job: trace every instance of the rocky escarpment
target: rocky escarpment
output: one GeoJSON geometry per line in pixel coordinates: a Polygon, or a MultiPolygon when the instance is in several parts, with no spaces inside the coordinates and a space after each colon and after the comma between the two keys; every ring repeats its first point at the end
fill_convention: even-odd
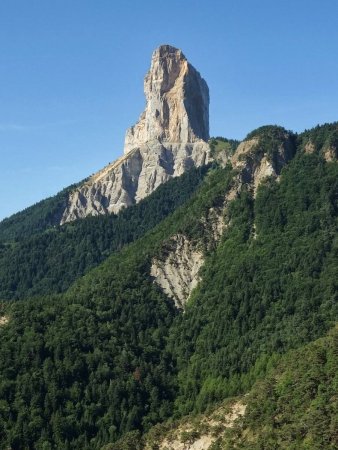
{"type": "Polygon", "coordinates": [[[307,130],[306,130],[298,136],[299,146],[301,150],[308,154],[316,153],[321,155],[327,162],[337,161],[338,157],[338,121],[333,123],[329,123],[307,130]]]}
{"type": "Polygon", "coordinates": [[[71,192],[67,206],[62,216],[61,224],[90,215],[115,213],[147,196],[161,184],[193,167],[197,167],[208,163],[210,150],[207,142],[209,135],[209,94],[207,85],[200,75],[189,63],[181,51],[168,45],[163,45],[153,52],[150,70],[145,78],[144,87],[146,99],[146,107],[137,124],[127,130],[125,139],[124,156],[91,177],[82,185],[71,192]]]}
{"type": "Polygon", "coordinates": [[[200,224],[204,231],[204,242],[202,243],[197,240],[191,240],[186,236],[181,234],[172,236],[168,241],[164,243],[159,255],[152,259],[150,274],[155,282],[175,304],[179,309],[184,309],[187,302],[193,290],[197,285],[200,279],[199,272],[205,261],[205,251],[210,251],[214,250],[222,234],[225,227],[225,220],[227,205],[238,195],[237,184],[225,195],[222,206],[209,208],[202,217],[196,219],[200,224]]]}
{"type": "MultiPolygon", "coordinates": [[[[338,157],[338,146],[333,144],[332,145],[324,146],[320,151],[321,154],[327,162],[337,161],[338,157]]],[[[316,148],[315,144],[311,141],[309,141],[305,144],[304,148],[304,152],[308,154],[311,154],[316,152],[316,148]]]]}

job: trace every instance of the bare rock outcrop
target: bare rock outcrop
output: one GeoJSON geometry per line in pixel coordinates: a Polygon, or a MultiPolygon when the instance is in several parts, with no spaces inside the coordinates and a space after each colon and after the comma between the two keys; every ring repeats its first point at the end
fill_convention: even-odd
{"type": "Polygon", "coordinates": [[[7,325],[9,322],[9,316],[3,315],[4,316],[0,316],[0,327],[3,326],[7,325]]]}
{"type": "MultiPolygon", "coordinates": [[[[333,145],[328,145],[330,146],[325,146],[320,150],[320,154],[324,157],[325,161],[328,162],[337,161],[338,152],[338,148],[337,147],[333,145]]],[[[305,145],[304,148],[304,152],[308,154],[311,154],[316,152],[316,147],[312,141],[308,141],[305,145]]]]}
{"type": "MultiPolygon", "coordinates": [[[[307,154],[311,154],[316,153],[320,155],[324,158],[326,162],[330,162],[337,161],[338,157],[338,123],[331,124],[332,130],[330,134],[329,132],[327,137],[324,141],[320,140],[316,142],[315,138],[309,136],[308,140],[303,143],[303,151],[307,154]]],[[[324,124],[323,128],[326,126],[324,124]]]]}
{"type": "Polygon", "coordinates": [[[198,273],[204,262],[204,257],[202,252],[190,241],[183,235],[174,235],[161,251],[161,257],[153,258],[150,273],[154,280],[160,287],[175,303],[177,307],[183,309],[192,291],[197,285],[199,278],[198,273]]]}
{"type": "Polygon", "coordinates": [[[68,203],[61,220],[61,224],[91,215],[114,213],[139,201],[151,193],[161,184],[191,168],[207,164],[210,158],[210,149],[207,141],[209,137],[209,93],[207,85],[200,75],[189,63],[181,51],[168,45],[162,45],[153,53],[150,70],[145,78],[144,87],[146,99],[146,107],[137,124],[127,130],[123,156],[94,175],[70,194],[68,203]]]}
{"type": "Polygon", "coordinates": [[[261,138],[257,136],[240,143],[235,153],[231,159],[231,164],[239,173],[237,185],[246,184],[253,190],[253,194],[256,195],[258,187],[263,181],[270,177],[278,179],[283,167],[292,159],[294,152],[294,146],[290,134],[286,132],[280,139],[278,145],[269,147],[270,154],[263,147],[261,138]]]}
{"type": "Polygon", "coordinates": [[[241,426],[246,412],[246,405],[242,399],[238,401],[228,401],[211,412],[194,417],[189,421],[189,417],[184,420],[175,423],[163,428],[162,433],[148,433],[145,446],[145,450],[152,450],[155,446],[160,450],[207,450],[211,448],[215,448],[213,444],[225,437],[228,430],[236,426],[241,426]]]}
{"type": "Polygon", "coordinates": [[[327,162],[330,162],[337,161],[338,154],[338,150],[337,147],[333,146],[329,146],[323,150],[323,154],[324,158],[327,162]]]}
{"type": "Polygon", "coordinates": [[[125,140],[125,153],[145,143],[156,141],[171,143],[190,143],[202,140],[207,141],[209,137],[209,91],[206,83],[195,69],[189,63],[181,51],[168,45],[162,45],[153,54],[150,69],[144,80],[144,90],[147,102],[146,107],[137,124],[127,130],[125,140]]]}

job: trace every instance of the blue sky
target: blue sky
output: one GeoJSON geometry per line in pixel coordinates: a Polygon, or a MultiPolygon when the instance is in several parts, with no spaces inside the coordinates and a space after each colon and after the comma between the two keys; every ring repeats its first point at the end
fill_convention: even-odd
{"type": "Polygon", "coordinates": [[[338,120],[338,2],[334,0],[281,0],[277,2],[264,0],[155,1],[151,0],[0,0],[0,219],[58,191],[64,187],[89,175],[121,155],[125,130],[137,120],[144,106],[143,78],[149,67],[151,54],[158,45],[166,43],[179,47],[207,81],[210,91],[210,134],[242,139],[251,129],[274,122],[297,132],[320,123],[338,120]]]}

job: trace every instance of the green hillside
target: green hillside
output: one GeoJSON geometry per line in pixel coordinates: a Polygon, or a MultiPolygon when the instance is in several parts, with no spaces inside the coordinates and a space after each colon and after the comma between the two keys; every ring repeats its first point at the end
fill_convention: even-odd
{"type": "Polygon", "coordinates": [[[332,450],[338,447],[338,401],[337,397],[338,369],[338,329],[336,325],[326,336],[296,350],[289,352],[277,361],[274,357],[270,362],[269,371],[264,379],[257,382],[245,396],[228,399],[209,409],[206,413],[185,417],[179,420],[166,422],[153,428],[145,435],[135,432],[129,433],[115,444],[109,444],[103,447],[104,450],[153,450],[166,447],[170,450],[179,444],[191,445],[212,440],[210,450],[232,450],[236,449],[249,450],[270,450],[281,449],[296,450],[321,449],[332,450]],[[229,416],[235,413],[237,417],[233,424],[229,416]]]}
{"type": "Polygon", "coordinates": [[[250,380],[242,381],[238,374],[246,373],[259,357],[274,352],[281,352],[319,337],[331,326],[338,314],[337,281],[337,254],[338,168],[336,163],[326,163],[317,155],[300,154],[284,169],[280,182],[272,181],[261,187],[254,202],[249,193],[244,191],[238,199],[233,201],[229,209],[231,225],[226,231],[217,249],[208,259],[203,269],[201,283],[194,293],[184,315],[178,318],[171,332],[171,348],[178,362],[180,387],[177,404],[182,414],[194,410],[201,411],[207,404],[246,389],[250,380]]]}
{"type": "Polygon", "coordinates": [[[10,303],[4,309],[10,320],[0,331],[0,390],[3,403],[0,419],[2,442],[15,448],[50,448],[48,443],[59,448],[95,448],[135,428],[145,429],[171,415],[176,389],[175,363],[166,348],[167,335],[174,318],[178,313],[174,306],[154,284],[149,275],[150,260],[168,236],[177,231],[192,231],[192,226],[204,211],[216,204],[225,193],[231,180],[231,169],[212,171],[187,205],[178,209],[159,226],[139,240],[109,258],[99,267],[74,284],[67,294],[10,303]]]}
{"type": "MultiPolygon", "coordinates": [[[[7,300],[61,292],[66,290],[74,280],[102,262],[108,255],[140,237],[186,201],[198,187],[207,171],[207,166],[199,169],[191,169],[180,177],[172,179],[160,187],[149,197],[123,211],[118,215],[113,214],[99,217],[90,217],[62,226],[55,226],[39,232],[33,226],[25,231],[25,235],[12,241],[0,241],[0,299],[7,300]]],[[[18,226],[23,233],[23,224],[30,223],[30,218],[18,215],[25,221],[17,223],[15,216],[8,220],[8,227],[3,235],[14,234],[18,226]]],[[[58,196],[45,202],[57,202],[58,196]]],[[[38,211],[38,205],[32,208],[38,211]]]]}
{"type": "Polygon", "coordinates": [[[337,395],[338,375],[338,329],[336,326],[327,336],[286,355],[263,381],[257,383],[245,400],[247,404],[246,413],[242,422],[233,430],[215,448],[226,450],[237,448],[242,450],[277,449],[299,450],[318,449],[335,450],[338,446],[338,400],[337,395]]]}
{"type": "Polygon", "coordinates": [[[60,222],[62,215],[67,203],[69,194],[77,185],[76,184],[64,189],[55,196],[45,199],[5,219],[0,222],[0,242],[6,242],[20,239],[53,227],[60,222]]]}
{"type": "MultiPolygon", "coordinates": [[[[227,437],[227,443],[236,438],[239,448],[277,448],[285,442],[286,448],[328,448],[325,443],[334,441],[334,432],[331,424],[323,441],[318,438],[326,422],[319,426],[315,439],[301,430],[307,419],[303,406],[292,402],[290,378],[294,372],[300,378],[307,373],[306,357],[302,366],[290,365],[290,371],[269,402],[270,367],[286,353],[293,349],[308,355],[302,346],[325,335],[337,320],[337,256],[338,162],[328,160],[322,146],[310,152],[304,149],[301,135],[294,138],[293,159],[282,171],[279,179],[266,179],[254,197],[252,187],[244,185],[223,212],[226,226],[219,242],[210,231],[209,212],[222,207],[227,194],[236,183],[238,174],[230,165],[191,172],[165,185],[146,200],[116,216],[87,219],[13,243],[3,249],[2,257],[16,254],[12,268],[41,270],[41,284],[21,285],[22,296],[27,297],[36,289],[37,297],[0,304],[0,447],[15,449],[101,449],[133,431],[144,433],[160,422],[202,412],[228,397],[247,393],[258,380],[264,380],[262,385],[255,385],[245,418],[245,431],[227,437]],[[200,282],[192,294],[183,314],[162,291],[149,273],[152,259],[160,256],[171,237],[181,234],[200,249],[205,259],[200,282]],[[96,244],[99,248],[94,261],[89,258],[78,272],[72,270],[96,244]],[[276,431],[278,425],[267,421],[274,418],[274,407],[278,409],[285,438],[276,431]],[[67,266],[67,257],[79,247],[79,254],[67,266]],[[58,252],[62,255],[61,259],[51,259],[58,252]],[[67,292],[55,294],[71,284],[67,292]],[[29,260],[29,247],[35,251],[29,260]],[[46,260],[50,266],[50,272],[45,270],[46,260]],[[40,255],[49,256],[40,263],[40,255]]],[[[326,356],[321,357],[312,349],[325,344],[315,343],[309,351],[316,362],[313,376],[318,378],[309,388],[321,406],[331,395],[333,355],[328,344],[326,356]],[[323,389],[323,380],[328,380],[328,390],[323,389]]],[[[253,133],[266,143],[262,150],[272,157],[286,130],[264,126],[253,133]]],[[[279,371],[283,373],[294,356],[282,360],[279,371]]],[[[297,394],[299,399],[308,387],[303,379],[297,394]]],[[[316,403],[309,405],[310,416],[316,419],[316,403]]],[[[8,256],[2,267],[2,274],[11,261],[8,256]]],[[[333,420],[333,409],[328,409],[328,420],[333,420]]],[[[321,128],[310,136],[314,140],[321,128]]]]}

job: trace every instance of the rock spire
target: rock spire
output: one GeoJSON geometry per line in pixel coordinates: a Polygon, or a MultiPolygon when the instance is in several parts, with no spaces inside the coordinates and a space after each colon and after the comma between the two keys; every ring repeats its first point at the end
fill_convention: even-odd
{"type": "Polygon", "coordinates": [[[209,92],[207,84],[193,66],[189,64],[186,58],[180,50],[168,45],[161,45],[152,55],[151,67],[144,80],[144,91],[146,98],[146,107],[137,124],[127,130],[125,140],[125,153],[142,144],[153,141],[172,143],[191,143],[201,140],[207,141],[209,137],[209,92]]]}
{"type": "Polygon", "coordinates": [[[153,52],[151,66],[144,80],[144,90],[146,98],[146,107],[138,122],[126,131],[124,155],[91,177],[84,183],[71,192],[61,220],[61,224],[91,215],[114,213],[139,201],[151,193],[161,184],[193,167],[197,167],[209,163],[210,151],[207,141],[209,137],[209,91],[206,83],[197,71],[187,60],[182,51],[169,45],[162,45],[153,52]]]}

